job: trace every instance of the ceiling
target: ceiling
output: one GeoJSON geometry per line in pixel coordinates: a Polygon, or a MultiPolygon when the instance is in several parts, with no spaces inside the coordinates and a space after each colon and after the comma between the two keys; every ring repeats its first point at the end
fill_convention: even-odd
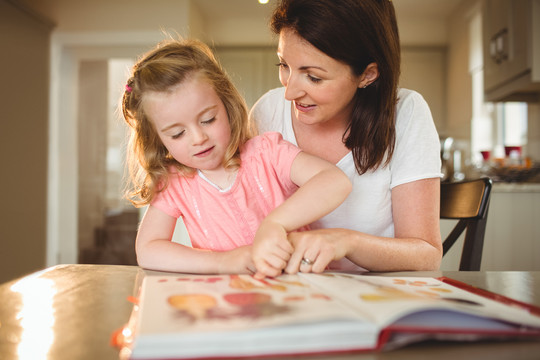
{"type": "MultiPolygon", "coordinates": [[[[157,24],[175,24],[178,20],[174,12],[180,10],[185,2],[197,10],[193,13],[200,16],[200,22],[195,22],[196,36],[221,46],[273,46],[276,40],[270,32],[268,24],[272,11],[279,0],[271,0],[264,5],[255,0],[186,0],[181,5],[176,0],[162,0],[153,8],[152,1],[144,0],[96,0],[90,3],[80,0],[9,0],[15,3],[21,3],[52,20],[60,31],[89,31],[119,29],[138,29],[142,31],[152,28],[157,24]],[[130,2],[129,17],[122,16],[126,10],[123,4],[130,2]],[[152,17],[148,16],[148,9],[152,9],[152,17]],[[176,7],[169,4],[179,4],[176,7]]],[[[444,46],[448,43],[450,34],[449,17],[460,4],[471,0],[387,0],[393,2],[396,10],[401,43],[405,46],[444,46]]]]}
{"type": "MultiPolygon", "coordinates": [[[[268,17],[278,0],[269,0],[268,4],[263,5],[258,3],[258,0],[195,0],[195,4],[200,10],[206,20],[218,19],[223,17],[238,18],[255,18],[268,17]]],[[[409,19],[426,18],[443,21],[447,18],[462,0],[393,0],[398,18],[404,20],[409,19]]]]}
{"type": "Polygon", "coordinates": [[[393,1],[398,18],[403,17],[409,18],[422,17],[422,18],[429,17],[443,21],[454,11],[462,0],[395,0],[393,1]]]}
{"type": "MultiPolygon", "coordinates": [[[[217,43],[226,44],[246,42],[257,43],[264,43],[270,34],[267,25],[273,9],[279,0],[271,0],[265,5],[259,4],[257,0],[193,0],[192,4],[199,9],[200,14],[207,24],[210,30],[212,39],[217,43]],[[227,33],[234,28],[238,29],[236,33],[227,33]],[[249,28],[249,32],[244,31],[249,28]]],[[[448,41],[450,32],[448,22],[449,17],[462,1],[470,0],[388,0],[393,1],[396,11],[402,45],[423,46],[444,46],[448,41]]]]}
{"type": "Polygon", "coordinates": [[[195,0],[193,3],[197,6],[206,20],[218,19],[227,17],[230,18],[255,18],[268,17],[278,0],[271,0],[266,4],[261,4],[256,0],[195,0]]]}

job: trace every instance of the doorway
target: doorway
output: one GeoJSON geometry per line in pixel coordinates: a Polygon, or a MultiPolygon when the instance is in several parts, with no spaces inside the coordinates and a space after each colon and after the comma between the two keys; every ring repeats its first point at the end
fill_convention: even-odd
{"type": "Polygon", "coordinates": [[[124,175],[125,153],[127,138],[127,128],[121,116],[120,101],[129,71],[135,59],[108,59],[106,60],[82,60],[79,65],[78,130],[78,263],[107,264],[136,265],[135,240],[139,218],[139,211],[123,198],[126,179],[124,175]]]}
{"type": "MultiPolygon", "coordinates": [[[[135,264],[134,242],[141,211],[122,201],[124,169],[123,161],[125,140],[125,126],[118,114],[119,97],[124,87],[130,65],[136,58],[162,39],[162,33],[137,34],[133,35],[111,33],[82,38],[59,34],[52,35],[51,82],[50,132],[47,237],[47,266],[65,263],[110,263],[135,264]]],[[[216,52],[250,106],[266,91],[280,85],[275,64],[276,59],[275,48],[218,48],[216,52]]],[[[177,227],[173,241],[190,244],[185,229],[183,225],[177,227]]]]}

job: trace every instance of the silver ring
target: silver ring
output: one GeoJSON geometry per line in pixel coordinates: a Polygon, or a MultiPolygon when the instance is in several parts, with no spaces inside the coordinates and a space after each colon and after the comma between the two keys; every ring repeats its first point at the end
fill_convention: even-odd
{"type": "Polygon", "coordinates": [[[304,257],[303,259],[302,257],[301,264],[308,265],[313,265],[314,263],[315,262],[309,259],[304,257]]]}

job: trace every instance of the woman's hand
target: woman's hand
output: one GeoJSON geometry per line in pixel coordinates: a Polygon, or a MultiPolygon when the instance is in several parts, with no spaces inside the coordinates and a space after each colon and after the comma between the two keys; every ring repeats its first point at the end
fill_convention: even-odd
{"type": "Polygon", "coordinates": [[[252,253],[253,259],[256,269],[255,278],[273,277],[280,275],[287,264],[294,249],[287,239],[287,233],[283,226],[275,222],[265,219],[260,225],[255,236],[252,253]]]}
{"type": "Polygon", "coordinates": [[[299,187],[290,197],[268,214],[261,224],[255,236],[253,247],[253,259],[257,270],[255,278],[272,277],[279,276],[287,266],[294,249],[288,239],[288,233],[311,223],[326,215],[335,209],[344,201],[351,191],[352,185],[346,174],[336,166],[324,160],[300,151],[295,158],[292,164],[290,173],[291,181],[299,187]]]}
{"type": "Polygon", "coordinates": [[[338,260],[346,256],[348,251],[347,240],[347,230],[341,229],[321,229],[302,232],[291,232],[288,237],[289,241],[294,248],[294,250],[285,269],[287,273],[293,274],[299,271],[320,273],[324,271],[331,261],[338,260]]]}
{"type": "Polygon", "coordinates": [[[439,224],[440,179],[435,178],[416,181],[396,186],[392,191],[392,206],[395,232],[394,237],[384,237],[372,235],[353,230],[334,228],[314,230],[289,234],[289,240],[295,249],[285,270],[287,273],[304,272],[322,272],[332,260],[338,260],[345,257],[353,263],[362,268],[371,271],[433,271],[439,268],[442,255],[442,245],[439,224]],[[312,265],[302,264],[302,258],[311,260],[312,265]]]}

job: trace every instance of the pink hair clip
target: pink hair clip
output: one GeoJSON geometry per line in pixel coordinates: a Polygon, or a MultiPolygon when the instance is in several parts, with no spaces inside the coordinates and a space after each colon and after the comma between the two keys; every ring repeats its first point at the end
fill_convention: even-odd
{"type": "Polygon", "coordinates": [[[127,92],[131,93],[133,89],[129,85],[125,85],[125,88],[127,92]]]}

